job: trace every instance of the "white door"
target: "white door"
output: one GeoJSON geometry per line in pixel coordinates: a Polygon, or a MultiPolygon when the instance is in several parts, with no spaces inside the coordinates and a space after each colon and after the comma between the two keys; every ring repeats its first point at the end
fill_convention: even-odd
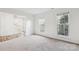
{"type": "Polygon", "coordinates": [[[32,33],[32,24],[31,20],[27,20],[26,23],[26,35],[31,35],[32,33]]]}

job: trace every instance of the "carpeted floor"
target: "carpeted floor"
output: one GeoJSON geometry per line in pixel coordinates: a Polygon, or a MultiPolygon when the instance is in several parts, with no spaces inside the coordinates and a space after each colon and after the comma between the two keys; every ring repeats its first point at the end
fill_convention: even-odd
{"type": "Polygon", "coordinates": [[[33,35],[31,36],[21,37],[14,39],[3,42],[0,42],[0,51],[79,51],[79,45],[77,45],[65,42],[57,40],[46,38],[41,36],[33,35]]]}

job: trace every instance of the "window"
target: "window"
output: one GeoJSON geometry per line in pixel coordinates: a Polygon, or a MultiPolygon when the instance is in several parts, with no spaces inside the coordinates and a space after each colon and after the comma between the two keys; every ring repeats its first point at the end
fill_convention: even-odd
{"type": "Polygon", "coordinates": [[[69,28],[68,21],[68,14],[61,14],[63,15],[58,15],[58,19],[59,17],[58,22],[58,33],[59,35],[63,35],[68,36],[68,26],[69,28]]]}
{"type": "Polygon", "coordinates": [[[45,19],[39,19],[39,20],[40,32],[44,32],[45,30],[45,19]]]}

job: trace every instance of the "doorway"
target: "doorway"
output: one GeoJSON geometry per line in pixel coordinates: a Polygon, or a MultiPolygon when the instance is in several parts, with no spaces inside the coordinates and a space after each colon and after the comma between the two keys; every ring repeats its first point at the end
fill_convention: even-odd
{"type": "Polygon", "coordinates": [[[31,20],[27,20],[26,23],[26,35],[32,35],[32,24],[31,20]]]}

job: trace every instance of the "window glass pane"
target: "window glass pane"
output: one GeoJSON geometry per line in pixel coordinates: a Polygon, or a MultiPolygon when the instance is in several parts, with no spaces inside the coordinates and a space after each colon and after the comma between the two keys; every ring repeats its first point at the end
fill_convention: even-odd
{"type": "Polygon", "coordinates": [[[59,19],[58,20],[59,20],[59,23],[58,23],[58,33],[59,35],[64,35],[67,36],[68,35],[68,15],[59,15],[59,17],[58,17],[59,19]],[[60,17],[60,18],[59,17],[60,17]]]}
{"type": "Polygon", "coordinates": [[[45,30],[45,19],[39,19],[39,20],[40,32],[44,32],[45,30]]]}

